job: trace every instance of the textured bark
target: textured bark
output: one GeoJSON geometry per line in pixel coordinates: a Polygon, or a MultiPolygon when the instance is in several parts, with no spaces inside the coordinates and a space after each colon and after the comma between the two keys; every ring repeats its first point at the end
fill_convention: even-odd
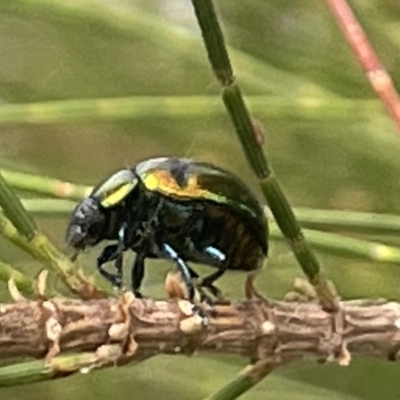
{"type": "Polygon", "coordinates": [[[114,362],[147,358],[160,353],[170,354],[199,352],[234,353],[256,360],[263,360],[278,363],[305,356],[347,364],[350,360],[350,355],[374,356],[389,359],[396,359],[400,341],[400,304],[393,302],[354,301],[341,303],[341,311],[335,314],[325,313],[318,304],[272,301],[252,300],[234,305],[218,306],[212,311],[202,311],[207,317],[201,319],[197,313],[193,314],[191,304],[185,301],[158,301],[135,299],[126,295],[118,299],[104,299],[87,301],[58,298],[48,300],[26,301],[0,305],[0,359],[18,356],[31,356],[51,360],[57,353],[92,351],[100,349],[119,348],[120,352],[113,352],[114,362]]]}

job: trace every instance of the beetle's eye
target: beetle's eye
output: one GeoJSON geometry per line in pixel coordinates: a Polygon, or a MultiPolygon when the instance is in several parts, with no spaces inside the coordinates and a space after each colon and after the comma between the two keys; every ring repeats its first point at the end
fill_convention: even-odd
{"type": "Polygon", "coordinates": [[[138,180],[132,172],[128,169],[124,169],[117,172],[105,181],[95,187],[91,195],[98,200],[100,205],[105,208],[108,208],[116,205],[124,199],[125,199],[127,195],[131,193],[134,188],[136,187],[138,180]]]}

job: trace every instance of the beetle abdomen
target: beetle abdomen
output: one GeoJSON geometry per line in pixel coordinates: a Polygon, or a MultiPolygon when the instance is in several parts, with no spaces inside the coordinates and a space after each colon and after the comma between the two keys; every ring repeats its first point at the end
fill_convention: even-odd
{"type": "Polygon", "coordinates": [[[220,250],[226,257],[224,264],[228,269],[252,271],[259,268],[267,253],[266,240],[265,236],[258,237],[257,232],[252,229],[244,219],[237,214],[219,206],[214,204],[207,204],[206,209],[211,218],[209,220],[203,231],[203,237],[214,236],[214,241],[211,245],[220,250]]]}

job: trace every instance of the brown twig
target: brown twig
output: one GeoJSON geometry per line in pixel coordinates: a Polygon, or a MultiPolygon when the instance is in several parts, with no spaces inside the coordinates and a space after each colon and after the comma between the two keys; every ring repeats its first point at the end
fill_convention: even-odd
{"type": "Polygon", "coordinates": [[[365,33],[345,0],[326,0],[329,7],[356,57],[358,61],[365,73],[371,85],[380,98],[390,116],[393,120],[400,135],[400,103],[399,98],[390,76],[384,67],[380,62],[378,57],[370,43],[365,33]]]}
{"type": "Polygon", "coordinates": [[[254,362],[258,360],[278,364],[304,356],[313,357],[319,360],[335,361],[346,366],[353,355],[375,356],[387,359],[396,359],[400,341],[400,304],[393,302],[373,302],[366,300],[341,302],[343,312],[333,315],[322,310],[317,303],[299,303],[256,299],[237,304],[216,306],[213,310],[203,310],[204,316],[200,317],[186,300],[168,302],[137,299],[125,294],[121,299],[102,299],[89,301],[61,298],[34,301],[22,300],[12,304],[0,304],[0,359],[19,356],[30,356],[47,359],[50,366],[55,353],[96,351],[113,344],[121,349],[120,354],[113,362],[122,363],[127,360],[143,359],[158,354],[191,354],[196,351],[237,354],[249,358],[254,362]]]}

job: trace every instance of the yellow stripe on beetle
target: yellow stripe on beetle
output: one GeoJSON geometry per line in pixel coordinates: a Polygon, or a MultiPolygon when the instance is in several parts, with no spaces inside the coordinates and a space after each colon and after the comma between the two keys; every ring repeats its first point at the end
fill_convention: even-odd
{"type": "Polygon", "coordinates": [[[152,170],[144,176],[142,176],[142,181],[147,189],[151,191],[158,191],[166,195],[174,195],[179,197],[200,198],[210,198],[213,194],[208,191],[201,188],[198,184],[197,176],[193,175],[189,176],[184,187],[180,186],[169,172],[164,170],[152,170]]]}
{"type": "MultiPolygon", "coordinates": [[[[193,199],[204,199],[226,204],[231,203],[227,197],[204,189],[199,186],[197,176],[193,175],[189,176],[184,187],[180,186],[174,178],[168,171],[162,170],[152,170],[142,175],[141,179],[145,187],[150,191],[157,191],[167,196],[175,196],[192,200],[193,199]]],[[[245,207],[240,204],[236,204],[236,206],[249,212],[252,211],[247,207],[245,207]]]]}
{"type": "Polygon", "coordinates": [[[128,182],[130,183],[125,183],[118,187],[113,190],[112,192],[105,194],[104,198],[100,199],[100,205],[105,208],[108,208],[114,206],[122,201],[132,190],[135,186],[137,182],[128,182]]]}

